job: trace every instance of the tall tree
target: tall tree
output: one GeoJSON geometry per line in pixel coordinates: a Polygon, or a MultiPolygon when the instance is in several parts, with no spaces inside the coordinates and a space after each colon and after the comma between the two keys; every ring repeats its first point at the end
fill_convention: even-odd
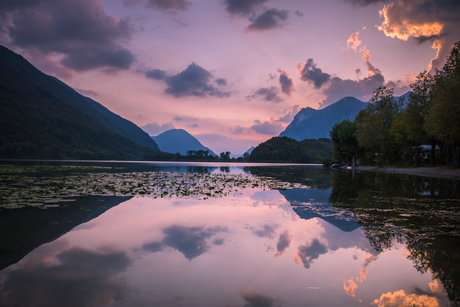
{"type": "Polygon", "coordinates": [[[460,153],[460,41],[455,43],[447,59],[446,63],[441,70],[437,70],[435,77],[435,95],[425,123],[425,128],[429,135],[454,146],[454,167],[459,167],[460,153]]]}
{"type": "Polygon", "coordinates": [[[395,99],[393,95],[394,92],[392,88],[385,86],[381,86],[375,90],[366,108],[358,114],[359,120],[355,122],[358,124],[357,138],[359,146],[372,150],[380,156],[381,158],[383,153],[388,154],[391,150],[392,145],[390,132],[391,126],[396,115],[400,113],[402,104],[402,102],[395,99]]]}
{"type": "Polygon", "coordinates": [[[405,122],[408,136],[408,138],[412,143],[412,145],[420,145],[429,143],[432,148],[431,165],[435,167],[435,148],[438,141],[433,136],[428,134],[425,128],[425,123],[435,95],[435,77],[429,73],[431,72],[424,71],[418,75],[415,82],[411,85],[412,91],[409,97],[409,101],[404,112],[404,117],[401,119],[405,122]]]}
{"type": "Polygon", "coordinates": [[[334,125],[331,130],[330,133],[331,140],[333,141],[333,155],[335,159],[340,160],[345,160],[348,165],[352,164],[354,167],[358,148],[358,143],[356,133],[358,129],[357,125],[349,120],[346,119],[341,122],[334,125]]]}

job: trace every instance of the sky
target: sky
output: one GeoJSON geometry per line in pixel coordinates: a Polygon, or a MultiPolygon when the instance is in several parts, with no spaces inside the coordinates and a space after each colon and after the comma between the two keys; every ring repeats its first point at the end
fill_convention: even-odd
{"type": "Polygon", "coordinates": [[[423,71],[441,68],[453,44],[460,39],[460,0],[446,0],[383,1],[375,0],[100,0],[1,0],[0,5],[0,44],[20,54],[44,73],[55,76],[82,94],[96,100],[113,112],[135,123],[153,136],[173,128],[186,130],[215,152],[229,151],[233,154],[240,154],[283,131],[298,111],[306,107],[321,109],[348,95],[367,102],[373,91],[382,84],[393,87],[397,96],[407,92],[416,75],[423,71]]]}

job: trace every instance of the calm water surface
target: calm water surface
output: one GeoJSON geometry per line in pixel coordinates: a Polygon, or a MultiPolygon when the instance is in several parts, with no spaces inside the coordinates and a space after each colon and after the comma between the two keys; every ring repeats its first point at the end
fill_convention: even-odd
{"type": "MultiPolygon", "coordinates": [[[[1,179],[0,235],[0,306],[452,306],[460,306],[460,217],[459,182],[398,175],[323,170],[320,166],[225,165],[221,164],[101,163],[93,162],[93,169],[23,169],[22,173],[4,172],[1,179]],[[214,180],[213,192],[182,196],[175,194],[140,194],[134,191],[125,195],[103,195],[86,190],[86,194],[62,196],[59,201],[30,206],[15,198],[19,189],[27,191],[28,186],[23,183],[16,185],[23,177],[35,178],[35,184],[48,180],[59,188],[59,179],[68,186],[76,174],[108,174],[118,180],[134,174],[138,177],[153,172],[183,173],[187,176],[209,175],[206,180],[214,180]],[[246,176],[263,181],[223,188],[238,179],[246,176]],[[283,189],[272,189],[261,184],[265,180],[284,184],[283,189]]],[[[75,184],[91,186],[95,183],[81,179],[75,184]]],[[[53,164],[82,166],[82,163],[59,162],[53,164]]],[[[142,178],[144,186],[155,184],[142,178]]]]}

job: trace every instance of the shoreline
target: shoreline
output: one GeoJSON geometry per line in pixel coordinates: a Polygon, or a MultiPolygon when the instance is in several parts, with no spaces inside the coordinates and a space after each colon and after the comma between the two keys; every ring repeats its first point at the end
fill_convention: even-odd
{"type": "MultiPolygon", "coordinates": [[[[452,169],[444,167],[433,167],[427,166],[412,168],[405,168],[389,166],[380,167],[374,166],[364,166],[360,165],[354,167],[354,170],[365,171],[372,171],[377,172],[392,173],[413,175],[425,177],[434,177],[438,178],[449,179],[460,180],[460,169],[452,169]]],[[[346,170],[348,168],[344,167],[342,168],[346,170]]]]}

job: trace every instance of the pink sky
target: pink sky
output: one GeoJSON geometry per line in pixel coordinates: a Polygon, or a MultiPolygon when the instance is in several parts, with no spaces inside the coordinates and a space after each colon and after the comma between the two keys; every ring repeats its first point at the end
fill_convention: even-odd
{"type": "Polygon", "coordinates": [[[149,126],[148,133],[154,136],[171,128],[184,128],[216,153],[228,150],[235,154],[241,154],[250,147],[279,134],[290,122],[295,114],[303,107],[322,108],[346,96],[353,96],[366,102],[375,88],[381,85],[395,86],[396,95],[406,92],[413,76],[427,69],[441,67],[453,43],[460,40],[460,5],[457,0],[436,1],[432,0],[407,1],[351,0],[304,1],[298,0],[94,0],[37,0],[21,1],[5,0],[0,5],[0,43],[20,54],[45,73],[56,76],[83,94],[89,96],[116,113],[140,126],[149,126]]]}

